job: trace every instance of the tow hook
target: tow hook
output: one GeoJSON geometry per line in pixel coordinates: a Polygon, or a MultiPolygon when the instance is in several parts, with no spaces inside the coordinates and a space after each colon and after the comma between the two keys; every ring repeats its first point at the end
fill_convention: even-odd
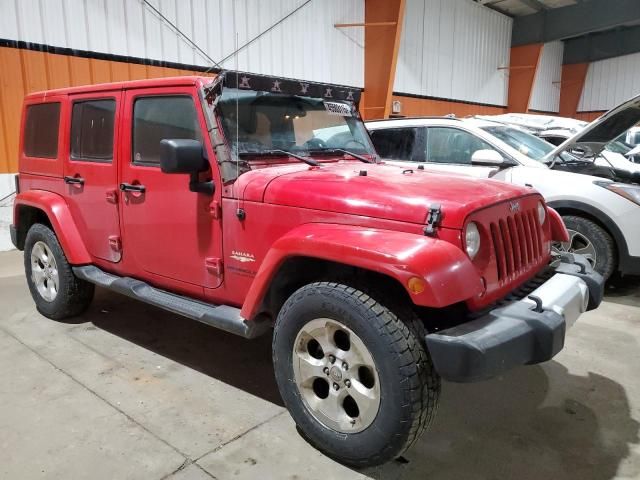
{"type": "Polygon", "coordinates": [[[432,236],[435,234],[435,230],[441,221],[442,213],[440,204],[432,204],[429,209],[427,217],[427,221],[426,225],[424,229],[424,234],[427,236],[432,236]]]}

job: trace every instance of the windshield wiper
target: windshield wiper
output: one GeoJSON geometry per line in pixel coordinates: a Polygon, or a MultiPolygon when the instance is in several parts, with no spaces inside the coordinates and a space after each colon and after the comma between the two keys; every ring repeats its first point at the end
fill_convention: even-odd
{"type": "Polygon", "coordinates": [[[362,162],[367,163],[375,163],[375,162],[365,157],[341,148],[327,148],[323,149],[308,150],[309,154],[318,153],[326,153],[330,154],[340,152],[349,155],[354,158],[362,162]]]}
{"type": "Polygon", "coordinates": [[[249,151],[239,152],[238,157],[259,156],[265,156],[286,155],[299,160],[309,165],[314,166],[318,166],[320,163],[312,159],[301,156],[285,150],[279,149],[271,149],[267,150],[263,150],[249,151]]]}

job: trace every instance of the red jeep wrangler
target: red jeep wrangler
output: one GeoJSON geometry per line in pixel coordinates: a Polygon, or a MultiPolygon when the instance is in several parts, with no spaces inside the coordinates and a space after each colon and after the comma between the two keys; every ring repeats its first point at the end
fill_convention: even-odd
{"type": "Polygon", "coordinates": [[[547,361],[562,349],[566,330],[583,311],[599,306],[604,281],[581,256],[552,255],[550,242],[569,240],[561,219],[534,190],[498,182],[389,166],[378,160],[357,110],[359,91],[344,87],[226,71],[214,78],[186,77],[108,84],[35,93],[26,97],[22,125],[19,185],[11,234],[16,247],[24,250],[26,278],[38,311],[53,320],[80,314],[89,306],[96,285],[248,338],[273,331],[273,361],[280,394],[303,435],[324,453],[352,467],[376,465],[397,457],[412,445],[434,418],[442,379],[463,382],[487,379],[515,366],[547,361]]]}

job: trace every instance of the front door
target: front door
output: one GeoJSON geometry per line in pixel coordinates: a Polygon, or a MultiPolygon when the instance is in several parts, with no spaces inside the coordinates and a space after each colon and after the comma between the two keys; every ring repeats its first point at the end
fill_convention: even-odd
{"type": "Polygon", "coordinates": [[[63,169],[67,202],[87,248],[92,256],[110,262],[117,262],[121,259],[117,185],[117,173],[118,153],[114,146],[118,144],[118,133],[114,127],[118,122],[121,94],[120,90],[97,94],[71,95],[69,112],[71,133],[69,147],[64,156],[63,169]]]}
{"type": "Polygon", "coordinates": [[[453,173],[459,173],[482,178],[488,178],[492,176],[498,171],[498,167],[492,167],[473,165],[471,160],[474,152],[487,149],[496,150],[490,144],[469,132],[458,128],[434,126],[427,128],[425,147],[425,155],[428,168],[453,173]]]}
{"type": "MultiPolygon", "coordinates": [[[[207,138],[204,117],[198,105],[196,91],[192,86],[130,90],[125,93],[124,106],[127,113],[123,128],[125,134],[122,142],[123,160],[121,164],[120,183],[122,202],[124,256],[128,265],[134,265],[137,272],[151,278],[158,284],[174,285],[176,281],[184,284],[185,288],[196,287],[214,288],[220,285],[222,276],[221,265],[222,245],[220,221],[211,206],[212,202],[219,201],[221,189],[219,183],[213,196],[189,191],[189,174],[164,174],[160,168],[160,141],[164,139],[194,139],[203,141],[207,138]]],[[[208,155],[215,173],[218,169],[213,152],[208,148],[208,155]]]]}

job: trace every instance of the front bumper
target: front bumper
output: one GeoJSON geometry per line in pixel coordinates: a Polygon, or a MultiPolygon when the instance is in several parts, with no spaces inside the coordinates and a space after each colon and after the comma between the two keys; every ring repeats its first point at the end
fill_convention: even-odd
{"type": "Polygon", "coordinates": [[[436,370],[443,379],[456,382],[470,382],[488,379],[520,365],[541,363],[552,358],[563,348],[566,328],[572,326],[581,314],[598,306],[602,300],[604,281],[601,275],[594,271],[585,259],[578,255],[564,254],[554,267],[554,274],[525,298],[498,307],[476,319],[439,332],[426,335],[426,343],[436,370]]]}

